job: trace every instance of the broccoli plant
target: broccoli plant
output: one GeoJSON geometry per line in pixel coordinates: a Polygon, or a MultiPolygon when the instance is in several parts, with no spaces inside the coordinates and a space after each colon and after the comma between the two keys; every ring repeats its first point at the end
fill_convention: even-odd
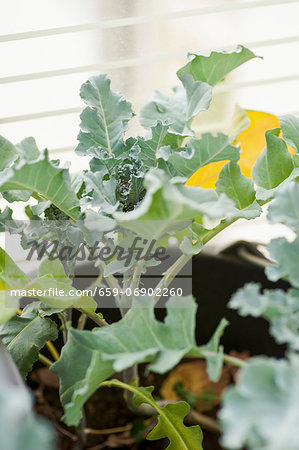
{"type": "MultiPolygon", "coordinates": [[[[64,409],[65,424],[77,426],[82,418],[84,404],[101,385],[125,389],[128,405],[137,413],[158,414],[158,423],[146,438],[154,440],[166,437],[170,440],[169,449],[202,449],[202,432],[198,425],[187,427],[183,421],[191,407],[184,401],[162,405],[152,397],[153,387],[140,387],[137,364],[146,363],[148,371],[164,374],[186,357],[206,359],[210,379],[217,381],[224,362],[243,368],[245,374],[240,382],[246,382],[246,371],[256,370],[240,359],[227,355],[219,342],[228,322],[223,318],[208,343],[198,346],[195,339],[196,302],[190,294],[172,286],[176,277],[209,240],[239,219],[254,219],[261,214],[262,206],[277,195],[288,196],[283,187],[298,176],[298,120],[287,115],[265,133],[266,148],[258,154],[256,148],[251,149],[254,156],[246,159],[241,138],[250,126],[250,114],[238,108],[230,132],[197,135],[192,120],[210,107],[214,87],[240,65],[256,57],[251,51],[241,46],[231,53],[213,52],[208,56],[190,54],[189,61],[177,73],[180,83],[170,95],[156,92],[140,112],[140,123],[145,129],[145,136],[126,137],[128,124],[135,114],[129,102],[111,88],[107,75],[94,76],[82,85],[80,94],[86,106],[82,113],[76,154],[89,158],[89,170],[73,173],[50,158],[48,150],[39,151],[33,138],[28,138],[16,145],[0,137],[0,191],[7,202],[24,201],[28,221],[16,220],[9,205],[0,214],[1,229],[6,232],[8,243],[15,242],[19,236],[22,249],[29,255],[37,255],[38,273],[29,273],[18,267],[8,244],[0,252],[0,277],[2,289],[0,300],[0,336],[25,378],[38,358],[60,377],[60,396],[64,409]],[[87,259],[96,266],[97,274],[90,282],[88,293],[75,289],[77,262],[87,259]],[[147,272],[166,263],[169,238],[174,238],[177,244],[174,260],[154,278],[157,282],[149,288],[143,281],[147,272]],[[117,322],[108,324],[104,304],[119,308],[122,318],[117,322]],[[163,322],[156,319],[154,310],[166,296],[167,315],[163,322]],[[62,331],[64,346],[59,354],[53,343],[62,331]],[[114,373],[123,371],[123,381],[110,379],[114,373]],[[77,324],[72,316],[73,308],[81,313],[77,324]],[[42,353],[46,345],[55,363],[42,353]],[[24,297],[31,300],[25,307],[18,302],[24,297]],[[92,331],[84,329],[87,320],[93,323],[92,331]],[[62,320],[59,330],[53,316],[62,320]]],[[[230,412],[230,397],[228,393],[222,416],[225,432],[225,445],[231,448],[244,442],[254,445],[261,438],[245,439],[247,431],[231,439],[232,419],[236,411],[230,412]]],[[[282,339],[274,310],[264,306],[268,298],[260,305],[252,306],[253,311],[271,316],[272,326],[282,339]]],[[[278,196],[271,216],[283,221],[290,208],[278,196]]],[[[286,276],[287,243],[280,243],[284,260],[281,269],[271,268],[273,277],[286,276]]],[[[297,298],[293,292],[281,300],[289,312],[297,298]]],[[[290,330],[282,336],[296,346],[296,339],[290,330]]],[[[285,220],[298,222],[296,210],[285,220]]],[[[266,423],[263,438],[267,442],[270,424],[266,423]]],[[[289,260],[290,277],[294,275],[295,266],[289,260]]],[[[257,288],[250,286],[249,291],[258,298],[257,288]]],[[[246,311],[252,307],[246,304],[241,307],[246,311]]]]}

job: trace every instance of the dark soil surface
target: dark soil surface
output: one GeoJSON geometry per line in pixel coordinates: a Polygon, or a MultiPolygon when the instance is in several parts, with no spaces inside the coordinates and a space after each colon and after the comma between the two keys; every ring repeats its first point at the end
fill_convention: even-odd
{"type": "MultiPolygon", "coordinates": [[[[93,394],[85,406],[85,423],[81,425],[85,430],[85,437],[73,427],[69,427],[62,422],[63,410],[59,400],[58,377],[46,368],[36,368],[30,376],[28,382],[34,393],[36,401],[35,406],[36,412],[50,420],[57,433],[57,450],[77,450],[82,449],[95,450],[115,448],[119,449],[146,450],[161,450],[167,448],[168,440],[150,441],[145,440],[146,434],[155,426],[155,419],[144,417],[138,417],[129,410],[124,400],[122,390],[113,388],[102,388],[93,394]]],[[[218,441],[219,435],[203,429],[204,439],[203,444],[204,450],[218,450],[222,449],[218,441]]],[[[156,385],[156,396],[164,377],[156,374],[151,374],[147,377],[142,377],[142,385],[156,385]]],[[[216,418],[216,411],[210,411],[209,416],[216,418]]],[[[188,425],[193,424],[189,420],[188,425]]]]}

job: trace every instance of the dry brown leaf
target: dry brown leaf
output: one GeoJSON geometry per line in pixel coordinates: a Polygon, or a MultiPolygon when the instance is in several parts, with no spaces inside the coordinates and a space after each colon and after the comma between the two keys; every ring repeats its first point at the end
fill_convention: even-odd
{"type": "Polygon", "coordinates": [[[160,392],[160,393],[164,400],[176,401],[181,399],[175,391],[174,388],[175,384],[181,381],[183,388],[190,392],[195,397],[196,405],[195,409],[199,412],[209,411],[219,404],[221,399],[222,394],[231,381],[231,374],[229,368],[225,366],[222,371],[221,378],[217,383],[210,381],[206,370],[207,366],[205,361],[198,361],[185,362],[180,364],[173,370],[170,373],[163,383],[160,392]],[[212,398],[206,398],[209,393],[215,394],[212,398]]]}

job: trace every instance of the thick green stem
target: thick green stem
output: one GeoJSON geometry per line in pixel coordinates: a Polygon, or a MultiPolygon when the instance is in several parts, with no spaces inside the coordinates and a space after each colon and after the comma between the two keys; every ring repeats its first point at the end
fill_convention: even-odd
{"type": "MultiPolygon", "coordinates": [[[[233,365],[241,368],[246,366],[247,365],[247,361],[225,354],[223,354],[223,360],[225,363],[233,365]]],[[[218,352],[206,351],[201,352],[196,349],[193,354],[192,351],[188,353],[187,358],[201,358],[205,359],[207,356],[211,356],[211,357],[215,356],[219,356],[218,352]]]]}
{"type": "Polygon", "coordinates": [[[47,367],[50,368],[52,366],[53,362],[49,359],[40,353],[39,352],[38,357],[39,361],[47,367]]]}
{"type": "Polygon", "coordinates": [[[83,313],[88,317],[95,323],[100,327],[108,326],[109,324],[97,314],[95,313],[90,313],[86,311],[81,308],[75,308],[82,313],[83,313]]]}
{"type": "MultiPolygon", "coordinates": [[[[188,255],[182,254],[167,270],[160,281],[157,285],[154,291],[159,292],[154,298],[155,302],[159,300],[161,296],[161,290],[168,287],[177,275],[192,257],[192,255],[188,255]]],[[[237,220],[236,218],[231,220],[225,220],[221,221],[219,225],[207,233],[202,240],[203,244],[204,245],[221,232],[237,220]]],[[[195,245],[199,243],[199,241],[194,244],[195,245]]]]}

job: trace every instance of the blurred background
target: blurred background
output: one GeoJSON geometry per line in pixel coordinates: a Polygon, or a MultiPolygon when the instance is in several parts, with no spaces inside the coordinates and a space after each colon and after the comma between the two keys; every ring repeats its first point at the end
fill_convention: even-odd
{"type": "MultiPolygon", "coordinates": [[[[112,88],[121,92],[132,103],[136,113],[156,88],[168,94],[177,83],[176,70],[185,64],[188,51],[207,54],[213,49],[232,50],[238,44],[243,44],[265,58],[251,61],[235,71],[216,89],[211,111],[202,114],[196,125],[198,130],[215,131],[224,129],[230,121],[236,103],[246,109],[256,109],[277,114],[299,114],[298,98],[299,86],[299,36],[298,28],[299,0],[65,0],[27,0],[23,2],[15,0],[0,0],[0,55],[1,61],[0,84],[0,133],[15,144],[27,136],[34,136],[40,148],[47,147],[53,157],[64,161],[71,160],[73,169],[77,170],[88,167],[88,159],[76,156],[73,152],[79,128],[79,114],[83,107],[79,94],[80,85],[91,75],[97,73],[107,73],[112,80],[112,88]]],[[[142,133],[137,117],[132,122],[130,131],[134,134],[142,133]]],[[[267,227],[265,239],[270,238],[267,227]]]]}

